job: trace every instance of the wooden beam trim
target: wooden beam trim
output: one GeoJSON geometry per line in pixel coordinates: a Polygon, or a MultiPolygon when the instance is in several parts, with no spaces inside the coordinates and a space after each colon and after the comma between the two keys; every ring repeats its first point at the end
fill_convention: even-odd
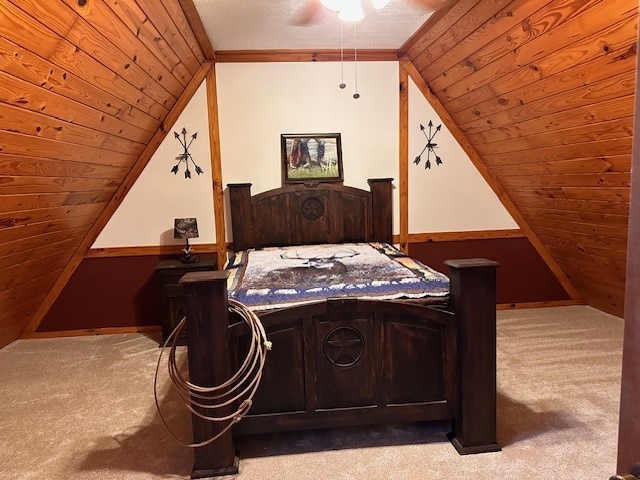
{"type": "Polygon", "coordinates": [[[68,282],[95,240],[146,166],[162,142],[169,130],[177,120],[213,66],[209,61],[202,64],[183,93],[164,120],[145,149],[140,156],[125,179],[120,185],[113,197],[93,226],[49,292],[31,317],[23,331],[25,333],[35,332],[49,310],[68,282]]]}
{"type": "Polygon", "coordinates": [[[399,56],[410,56],[412,59],[416,57],[439,38],[442,34],[468,12],[479,0],[466,0],[464,3],[459,0],[447,0],[446,3],[439,7],[426,21],[399,49],[399,56]]]}
{"type": "MultiPolygon", "coordinates": [[[[142,246],[124,247],[92,248],[86,253],[85,258],[109,258],[122,257],[145,256],[174,255],[180,255],[184,244],[176,244],[174,245],[142,246]]],[[[216,244],[190,244],[192,252],[197,254],[210,253],[217,253],[216,244]]]]}
{"type": "Polygon", "coordinates": [[[522,230],[518,229],[505,229],[503,230],[490,230],[468,231],[448,232],[416,233],[408,235],[408,243],[415,243],[438,242],[453,241],[480,240],[493,239],[518,238],[527,238],[522,230]]]}
{"type": "MultiPolygon", "coordinates": [[[[303,62],[326,61],[341,61],[341,52],[337,49],[320,49],[316,50],[308,49],[301,49],[295,50],[291,50],[219,50],[215,52],[216,63],[227,63],[231,62],[238,63],[265,62],[303,62]]],[[[398,56],[397,50],[387,49],[358,49],[357,53],[359,61],[398,61],[398,56]]],[[[354,57],[354,49],[344,49],[344,58],[349,61],[354,57]]]]}
{"type": "MultiPolygon", "coordinates": [[[[408,234],[407,241],[409,244],[416,243],[443,242],[477,240],[513,238],[526,238],[526,234],[521,229],[507,229],[503,230],[488,230],[468,231],[446,232],[432,232],[412,233],[408,234]]],[[[400,235],[393,235],[392,240],[394,244],[400,244],[400,235]]]]}
{"type": "Polygon", "coordinates": [[[206,78],[209,130],[210,148],[211,166],[213,190],[214,220],[216,232],[217,255],[218,265],[221,266],[225,264],[227,259],[225,220],[223,190],[223,183],[220,148],[219,120],[217,104],[217,94],[215,64],[214,68],[210,69],[206,78]]]}
{"type": "Polygon", "coordinates": [[[400,248],[404,253],[408,253],[409,217],[409,204],[408,193],[409,176],[408,167],[409,157],[408,134],[409,108],[408,104],[409,88],[409,73],[401,62],[399,68],[399,173],[400,221],[400,236],[399,240],[400,248]]]}
{"type": "Polygon", "coordinates": [[[216,57],[214,49],[205,30],[198,12],[192,0],[178,0],[180,5],[189,24],[200,47],[205,56],[208,61],[215,61],[216,57]]]}
{"type": "Polygon", "coordinates": [[[581,297],[561,268],[525,219],[507,193],[488,171],[482,159],[473,146],[466,138],[463,132],[444,108],[438,98],[433,94],[413,63],[404,57],[400,62],[402,67],[406,70],[419,89],[468,156],[478,171],[496,194],[498,198],[526,235],[531,243],[572,299],[581,302],[581,297]]]}

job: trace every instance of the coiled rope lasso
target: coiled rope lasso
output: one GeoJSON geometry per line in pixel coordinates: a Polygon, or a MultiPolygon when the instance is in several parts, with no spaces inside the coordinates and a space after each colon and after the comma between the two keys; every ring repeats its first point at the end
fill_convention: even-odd
{"type": "Polygon", "coordinates": [[[182,319],[163,344],[156,367],[154,381],[154,396],[157,410],[164,426],[172,437],[183,446],[193,448],[205,446],[216,440],[244,417],[252,406],[252,400],[259,385],[267,353],[273,346],[267,338],[263,325],[256,314],[240,302],[229,298],[228,303],[230,312],[242,318],[249,328],[250,341],[248,351],[241,365],[234,375],[222,384],[216,386],[206,387],[194,384],[185,379],[176,366],[176,349],[178,341],[186,326],[186,316],[182,319]],[[180,439],[169,426],[159,404],[157,389],[160,367],[164,351],[170,345],[167,363],[168,375],[175,390],[185,406],[192,414],[204,420],[226,424],[216,435],[198,443],[188,443],[180,439]],[[227,409],[237,404],[236,411],[216,417],[215,411],[223,408],[227,409]]]}

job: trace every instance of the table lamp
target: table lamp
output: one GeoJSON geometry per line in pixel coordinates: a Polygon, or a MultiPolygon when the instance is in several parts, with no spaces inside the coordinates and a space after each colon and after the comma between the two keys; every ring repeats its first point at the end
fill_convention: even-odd
{"type": "Polygon", "coordinates": [[[176,218],[174,221],[174,238],[179,239],[185,238],[185,246],[183,250],[182,263],[190,263],[195,261],[195,257],[191,255],[191,248],[189,244],[189,238],[198,238],[198,230],[196,218],[176,218]]]}

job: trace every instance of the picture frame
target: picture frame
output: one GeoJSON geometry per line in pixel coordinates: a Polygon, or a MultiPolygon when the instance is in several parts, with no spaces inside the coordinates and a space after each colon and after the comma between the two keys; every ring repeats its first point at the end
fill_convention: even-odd
{"type": "Polygon", "coordinates": [[[341,144],[341,133],[316,133],[314,134],[281,134],[281,155],[282,183],[308,183],[343,182],[343,170],[341,144]]]}

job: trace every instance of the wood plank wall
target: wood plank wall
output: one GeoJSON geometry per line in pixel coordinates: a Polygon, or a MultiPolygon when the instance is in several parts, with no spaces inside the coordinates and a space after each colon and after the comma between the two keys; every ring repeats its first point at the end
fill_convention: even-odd
{"type": "Polygon", "coordinates": [[[67,0],[44,2],[36,0],[7,0],[0,3],[0,271],[0,347],[15,339],[21,332],[59,277],[144,151],[205,61],[205,56],[178,0],[67,0]]]}
{"type": "Polygon", "coordinates": [[[401,49],[401,54],[406,55],[479,154],[492,177],[503,188],[584,299],[592,306],[619,316],[623,314],[633,115],[638,14],[636,0],[459,0],[447,2],[401,49]]]}
{"type": "MultiPolygon", "coordinates": [[[[623,309],[637,25],[637,2],[629,0],[450,0],[399,52],[407,56],[480,155],[490,173],[504,189],[585,299],[595,307],[620,315],[623,309]]],[[[0,280],[0,347],[18,337],[66,269],[95,232],[96,221],[116,203],[149,154],[148,150],[164,127],[163,123],[213,52],[188,0],[63,0],[52,2],[33,0],[6,0],[0,3],[0,280]]]]}

